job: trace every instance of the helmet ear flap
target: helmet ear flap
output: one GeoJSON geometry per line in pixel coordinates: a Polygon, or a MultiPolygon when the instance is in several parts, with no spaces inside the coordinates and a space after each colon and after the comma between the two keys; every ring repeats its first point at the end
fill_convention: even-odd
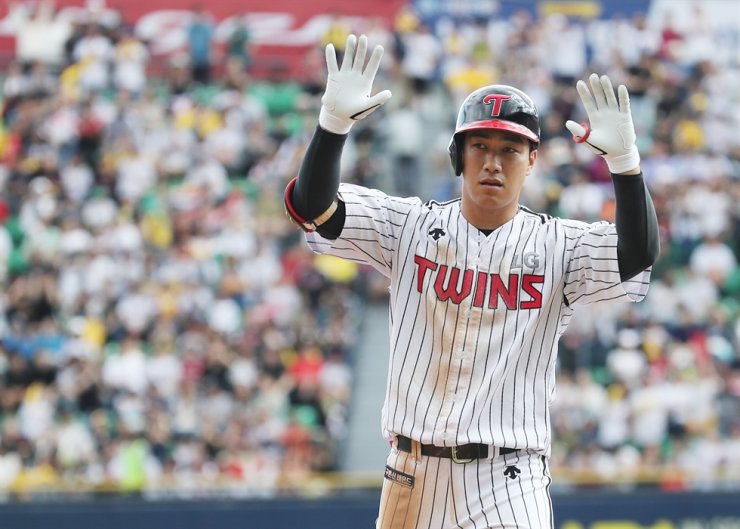
{"type": "Polygon", "coordinates": [[[453,170],[456,176],[460,176],[463,170],[462,141],[463,134],[454,134],[448,146],[448,150],[453,170]]]}

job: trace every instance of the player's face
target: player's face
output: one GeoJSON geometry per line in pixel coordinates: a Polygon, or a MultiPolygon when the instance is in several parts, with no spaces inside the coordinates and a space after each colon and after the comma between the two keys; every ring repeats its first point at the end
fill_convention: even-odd
{"type": "Polygon", "coordinates": [[[530,150],[529,142],[525,138],[505,131],[495,130],[480,130],[467,133],[464,140],[463,154],[462,211],[468,222],[481,229],[495,229],[512,218],[518,209],[518,200],[525,178],[531,171],[537,156],[537,150],[530,150]]]}

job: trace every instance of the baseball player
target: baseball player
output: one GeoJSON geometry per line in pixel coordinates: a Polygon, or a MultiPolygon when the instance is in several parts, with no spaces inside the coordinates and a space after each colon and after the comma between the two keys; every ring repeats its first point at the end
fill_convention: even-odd
{"type": "Polygon", "coordinates": [[[442,203],[390,196],[378,190],[338,182],[342,146],[354,122],[368,115],[392,96],[387,90],[371,96],[372,86],[384,50],[376,46],[366,66],[367,38],[350,35],[340,68],[332,45],[326,47],[328,78],[317,127],[297,177],[285,189],[286,212],[306,231],[311,249],[370,265],[390,279],[390,360],[381,427],[390,444],[376,529],[412,529],[553,528],[548,465],[551,440],[549,409],[554,393],[557,341],[569,323],[575,304],[641,300],[647,292],[651,266],[659,251],[657,220],[640,169],[627,89],[621,85],[616,94],[608,77],[591,75],[588,83],[579,80],[576,87],[588,116],[589,124],[565,123],[575,139],[603,157],[612,173],[616,199],[616,223],[600,222],[589,224],[534,212],[518,204],[521,188],[537,159],[540,130],[538,111],[530,98],[513,86],[489,85],[470,94],[460,108],[449,151],[455,174],[461,176],[461,198],[442,203]]]}

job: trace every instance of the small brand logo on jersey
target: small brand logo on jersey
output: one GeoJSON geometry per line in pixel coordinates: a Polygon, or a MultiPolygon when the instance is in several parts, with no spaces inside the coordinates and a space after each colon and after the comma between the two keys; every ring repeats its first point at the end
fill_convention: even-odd
{"type": "Polygon", "coordinates": [[[503,472],[507,479],[517,479],[519,474],[521,473],[520,469],[518,467],[511,465],[512,466],[507,466],[503,472]]]}
{"type": "Polygon", "coordinates": [[[385,466],[385,478],[389,480],[397,483],[403,486],[410,488],[414,488],[415,478],[412,476],[404,473],[394,469],[389,466],[385,466]]]}
{"type": "Polygon", "coordinates": [[[428,233],[435,241],[439,240],[442,237],[446,235],[446,232],[441,228],[432,228],[428,233]]]}
{"type": "Polygon", "coordinates": [[[502,102],[511,99],[511,95],[495,94],[491,94],[484,97],[483,102],[485,104],[493,102],[491,113],[491,117],[499,116],[501,110],[502,102]]]}
{"type": "Polygon", "coordinates": [[[523,267],[530,268],[535,270],[540,267],[540,254],[533,252],[529,252],[522,254],[515,254],[512,263],[511,268],[512,270],[519,269],[523,267]]]}

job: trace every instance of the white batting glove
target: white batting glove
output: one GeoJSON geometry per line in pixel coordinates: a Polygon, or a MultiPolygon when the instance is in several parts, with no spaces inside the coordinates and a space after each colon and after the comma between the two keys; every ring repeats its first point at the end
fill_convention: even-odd
{"type": "Polygon", "coordinates": [[[372,85],[384,51],[380,44],[375,47],[366,67],[363,72],[367,48],[367,38],[364,34],[358,39],[352,34],[347,39],[344,57],[341,68],[338,68],[335,50],[332,44],[326,45],[326,59],[328,74],[326,89],[322,97],[322,106],[319,117],[319,125],[325,130],[338,134],[347,134],[356,120],[362,119],[387,101],[392,95],[389,90],[385,90],[371,97],[372,85]]]}
{"type": "Polygon", "coordinates": [[[584,106],[590,123],[581,125],[571,120],[566,121],[566,126],[573,135],[576,142],[586,144],[590,150],[604,158],[611,173],[620,174],[638,168],[640,161],[639,152],[635,144],[636,136],[630,109],[628,90],[623,84],[618,87],[618,102],[610,80],[606,75],[600,76],[592,73],[589,78],[591,91],[583,80],[579,80],[576,87],[584,106]]]}

